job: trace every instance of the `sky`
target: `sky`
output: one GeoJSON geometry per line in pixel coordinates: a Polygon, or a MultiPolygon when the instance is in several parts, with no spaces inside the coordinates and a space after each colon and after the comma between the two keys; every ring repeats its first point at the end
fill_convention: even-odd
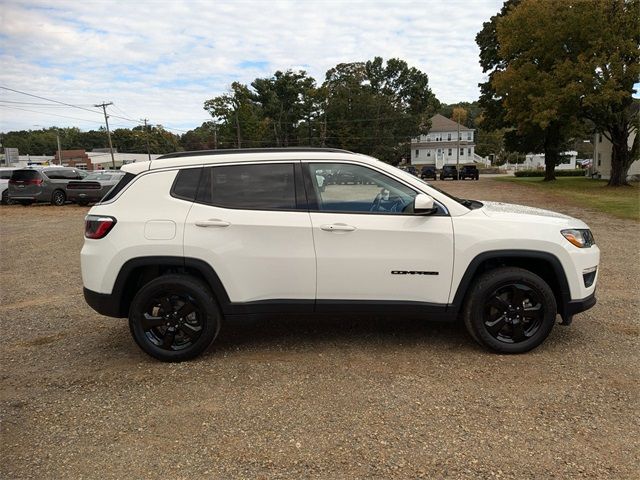
{"type": "Polygon", "coordinates": [[[76,0],[20,1],[3,0],[0,12],[0,86],[78,106],[86,110],[65,106],[6,90],[0,90],[0,131],[58,126],[76,126],[84,130],[100,128],[104,121],[101,110],[92,106],[104,102],[114,102],[108,109],[112,128],[137,126],[139,119],[147,118],[151,124],[161,124],[178,135],[210,119],[203,109],[203,101],[226,92],[233,81],[249,83],[257,77],[270,77],[276,70],[303,69],[321,83],[327,70],[338,63],[370,60],[375,56],[400,58],[428,74],[431,88],[439,100],[446,103],[475,100],[479,97],[478,83],[485,79],[478,62],[478,49],[474,38],[484,23],[501,8],[502,0],[434,0],[381,2],[373,0],[348,2],[311,0],[305,1],[117,1],[76,0]]]}

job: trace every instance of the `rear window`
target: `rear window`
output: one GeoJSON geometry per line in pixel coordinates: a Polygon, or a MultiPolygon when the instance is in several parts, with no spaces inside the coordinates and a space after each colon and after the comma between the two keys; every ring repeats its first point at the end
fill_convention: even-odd
{"type": "Polygon", "coordinates": [[[17,181],[25,181],[39,179],[40,177],[39,172],[32,170],[17,170],[12,173],[11,179],[17,181]]]}
{"type": "Polygon", "coordinates": [[[0,171],[0,179],[5,180],[6,180],[10,179],[12,175],[12,171],[10,170],[6,170],[8,171],[0,171]]]}
{"type": "Polygon", "coordinates": [[[104,203],[111,200],[121,191],[134,179],[136,175],[127,172],[120,180],[117,184],[112,187],[102,199],[100,203],[104,203]]]}
{"type": "Polygon", "coordinates": [[[197,196],[197,201],[217,206],[242,209],[281,210],[291,210],[296,208],[296,196],[293,164],[278,164],[244,165],[211,167],[203,169],[203,178],[197,196]]]}

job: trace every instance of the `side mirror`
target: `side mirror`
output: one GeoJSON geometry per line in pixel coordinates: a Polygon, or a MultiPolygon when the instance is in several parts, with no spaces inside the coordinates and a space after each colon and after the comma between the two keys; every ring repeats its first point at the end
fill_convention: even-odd
{"type": "Polygon", "coordinates": [[[414,214],[419,215],[431,215],[437,211],[437,207],[435,206],[433,198],[425,194],[421,193],[415,196],[414,203],[414,214]]]}

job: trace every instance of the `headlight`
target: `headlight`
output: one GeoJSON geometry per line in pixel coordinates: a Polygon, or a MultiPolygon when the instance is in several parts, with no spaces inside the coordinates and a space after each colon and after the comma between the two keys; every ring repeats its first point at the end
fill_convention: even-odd
{"type": "Polygon", "coordinates": [[[589,229],[567,229],[561,231],[562,235],[572,244],[579,248],[586,248],[591,247],[594,243],[594,239],[592,234],[589,229]]]}

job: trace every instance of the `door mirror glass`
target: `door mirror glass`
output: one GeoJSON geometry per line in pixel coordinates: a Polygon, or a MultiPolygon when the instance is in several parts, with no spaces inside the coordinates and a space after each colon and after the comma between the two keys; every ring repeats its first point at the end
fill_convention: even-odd
{"type": "Polygon", "coordinates": [[[415,196],[414,203],[414,213],[418,215],[431,215],[437,211],[433,198],[425,194],[421,193],[415,196]]]}

